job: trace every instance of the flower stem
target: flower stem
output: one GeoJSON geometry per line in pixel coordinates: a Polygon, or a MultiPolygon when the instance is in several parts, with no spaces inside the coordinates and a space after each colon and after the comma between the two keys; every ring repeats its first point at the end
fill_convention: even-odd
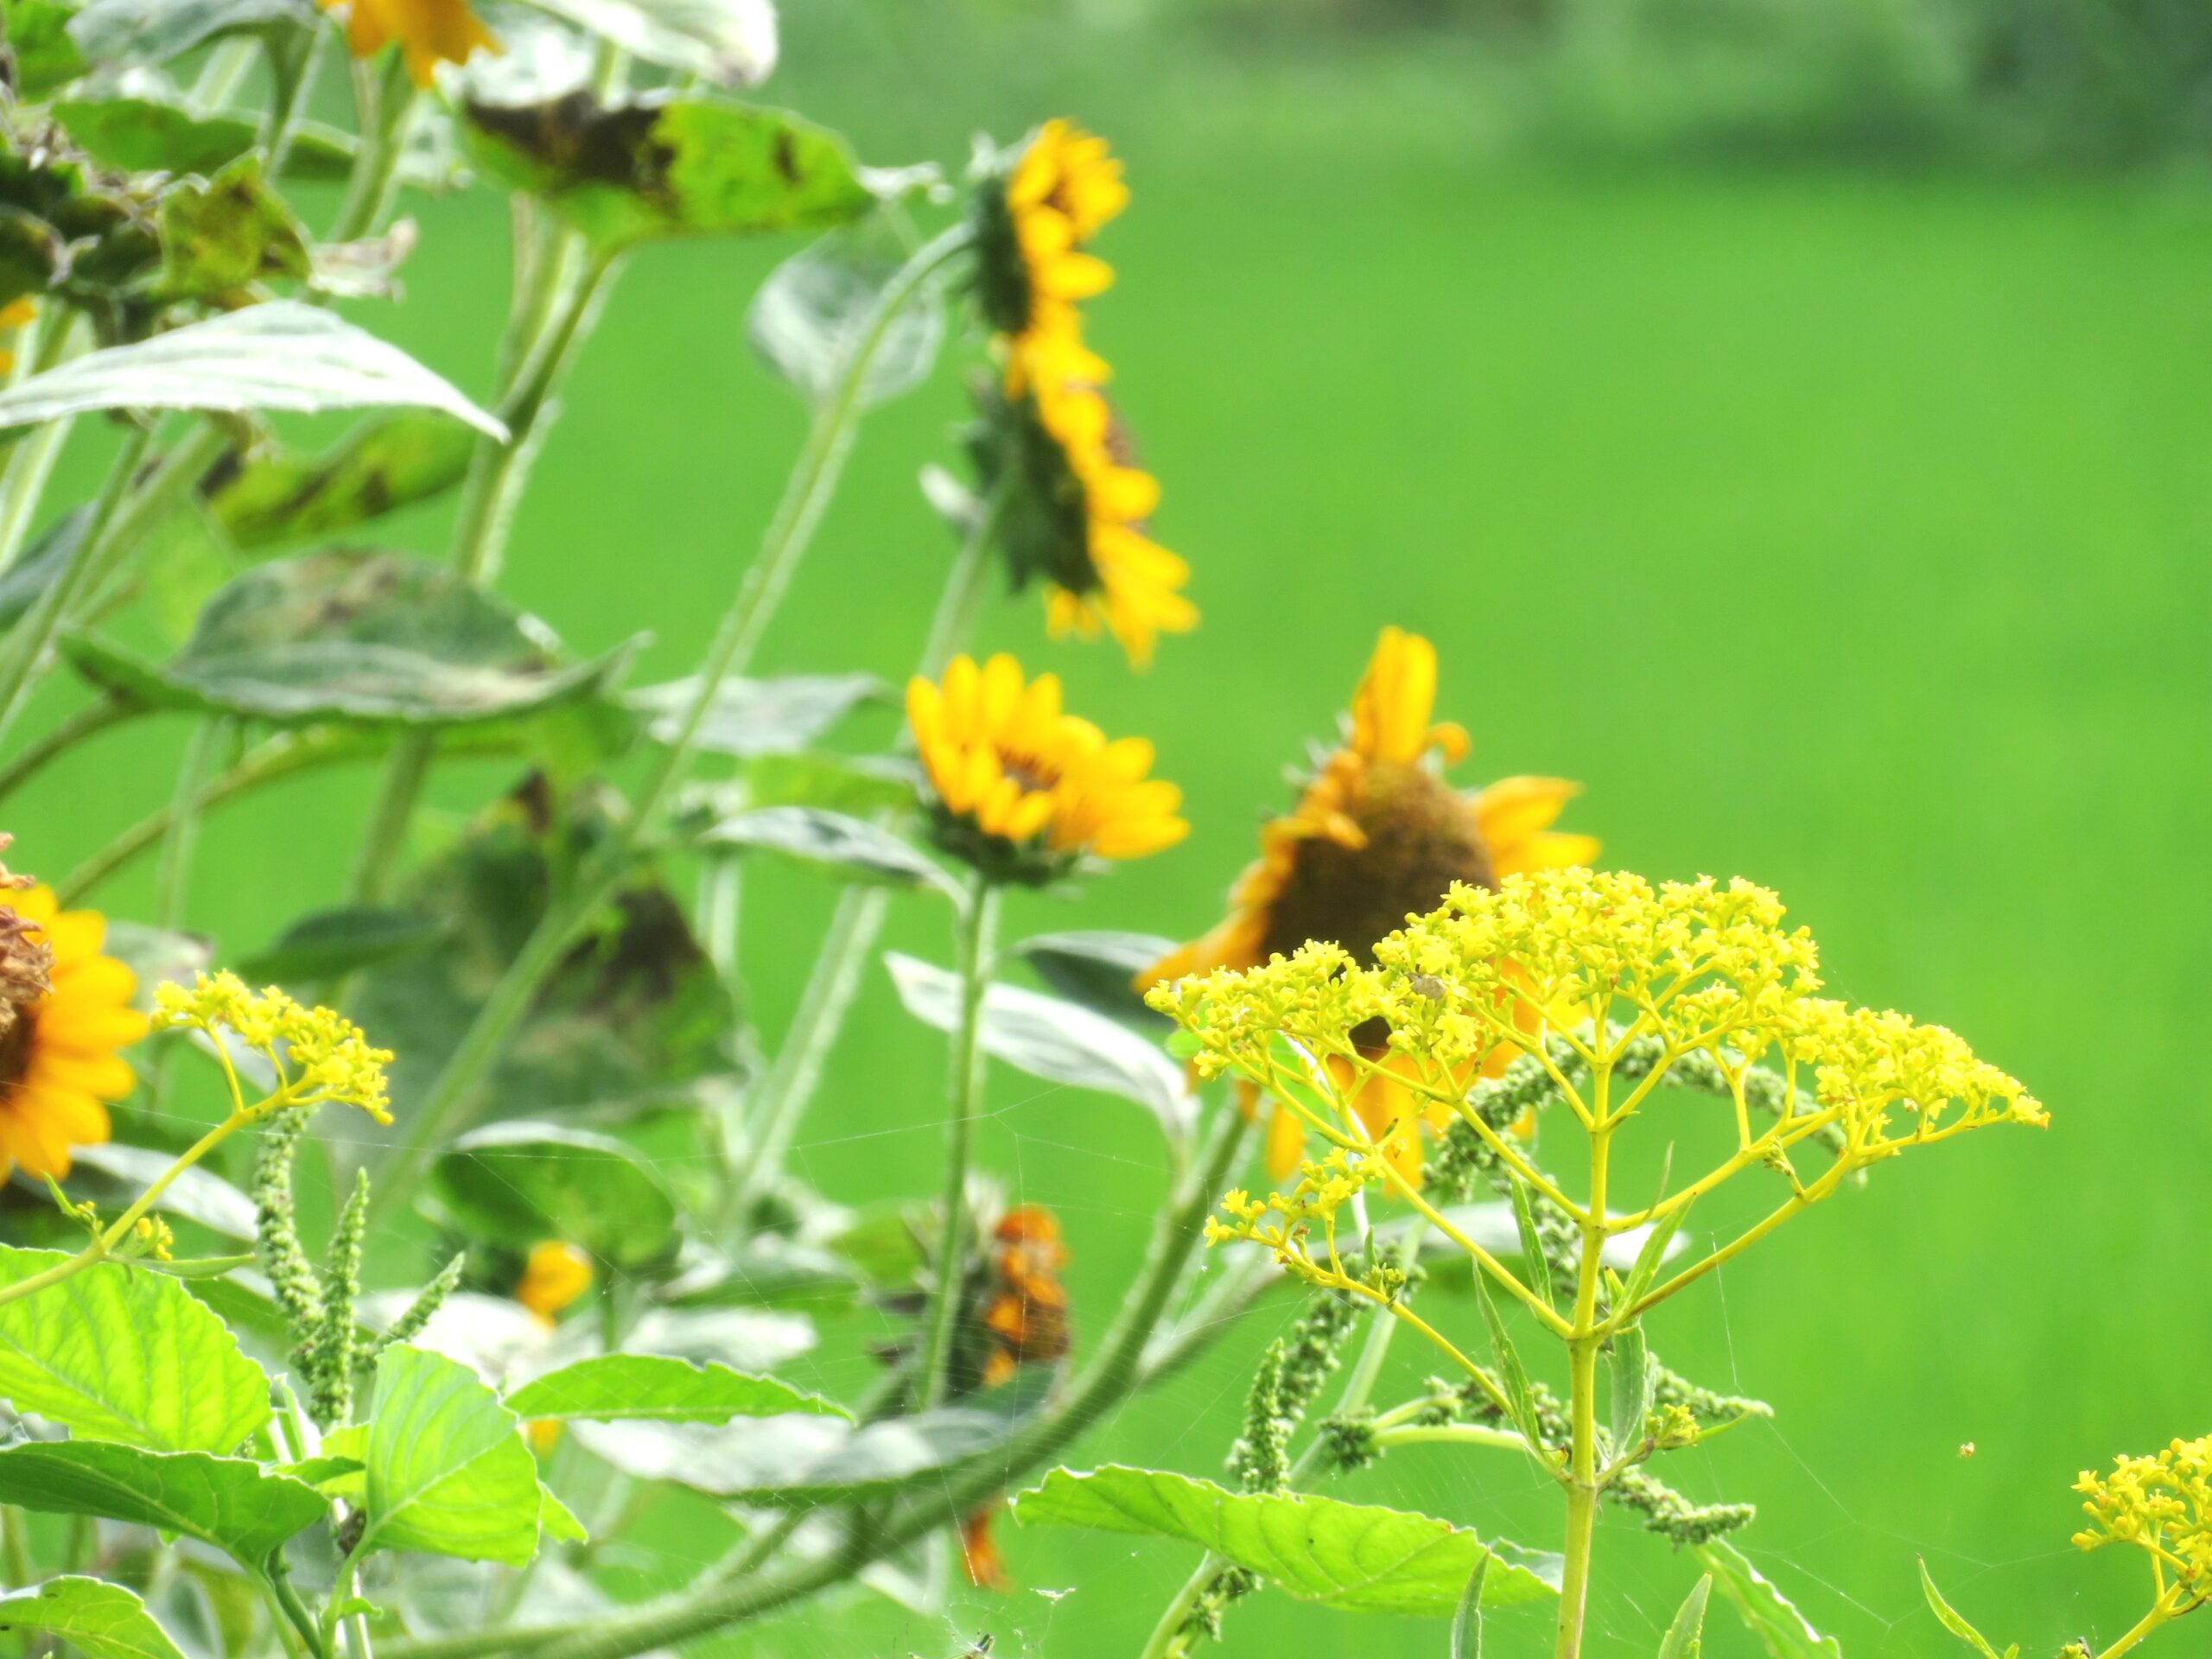
{"type": "Polygon", "coordinates": [[[947,1153],[934,1281],[923,1327],[924,1343],[918,1378],[924,1407],[939,1405],[947,1394],[952,1343],[965,1273],[969,1220],[966,1189],[984,1070],[980,1037],[999,900],[997,887],[980,874],[975,880],[956,927],[957,1003],[950,1046],[948,1080],[947,1153]]]}
{"type": "Polygon", "coordinates": [[[173,931],[182,927],[186,895],[200,815],[217,759],[232,729],[226,716],[204,715],[194,727],[175,791],[157,871],[154,918],[155,925],[173,931]]]}
{"type": "MultiPolygon", "coordinates": [[[[19,441],[8,460],[3,478],[0,478],[0,571],[12,567],[21,552],[50,475],[74,423],[73,417],[47,421],[19,441]]],[[[79,327],[76,314],[54,301],[40,321],[37,344],[23,372],[23,378],[48,371],[73,354],[79,327]]]]}
{"type": "Polygon", "coordinates": [[[1591,1161],[1590,1198],[1581,1226],[1581,1245],[1573,1330],[1567,1341],[1570,1377],[1570,1446],[1565,1481],[1567,1494],[1565,1560],[1554,1659],[1579,1659],[1585,1635],[1599,1479],[1596,1422],[1597,1363],[1605,1338],[1597,1314],[1605,1240],[1611,1127],[1606,1124],[1605,1109],[1610,1067],[1592,1067],[1596,1109],[1590,1135],[1591,1161]]]}
{"type": "Polygon", "coordinates": [[[2167,1598],[2162,1596],[2142,1618],[2113,1644],[2099,1652],[2096,1659],[2115,1659],[2138,1645],[2174,1616],[2172,1605],[2167,1598]]]}
{"type": "Polygon", "coordinates": [[[356,60],[352,67],[359,143],[345,200],[326,240],[335,245],[353,241],[369,232],[383,219],[416,92],[404,72],[401,53],[389,53],[381,72],[369,60],[356,60]]]}

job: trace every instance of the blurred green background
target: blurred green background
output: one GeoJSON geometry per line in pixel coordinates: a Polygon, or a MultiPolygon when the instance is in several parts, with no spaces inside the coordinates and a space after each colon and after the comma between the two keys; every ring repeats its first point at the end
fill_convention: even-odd
{"type": "MultiPolygon", "coordinates": [[[[2144,1600],[2134,1562],[2070,1551],[2077,1469],[2212,1427],[2212,1337],[2202,1296],[2211,1140],[2194,1003],[2206,975],[2212,713],[2212,206],[2190,147],[2209,120],[2201,6],[1582,3],[1036,8],[843,3],[798,9],[772,96],[848,130],[869,161],[962,160],[969,135],[1074,113],[1128,158],[1135,205],[1100,245],[1122,276],[1093,315],[1205,623],[1133,677],[1110,646],[1046,645],[1032,596],[995,608],[982,639],[1066,676],[1071,702],[1114,731],[1148,734],[1189,797],[1190,842],[1093,886],[1080,906],[1026,903],[1019,926],[1205,927],[1306,740],[1328,736],[1381,624],[1425,630],[1443,654],[1441,709],[1475,735],[1462,782],[1529,770],[1584,780],[1571,823],[1604,836],[1608,861],[1658,876],[1744,874],[1776,887],[1818,934],[1842,993],[1953,1025],[2047,1100],[2050,1132],[1992,1134],[1888,1166],[1656,1317],[1654,1345],[1701,1380],[1764,1395],[1778,1416],[1669,1465],[1691,1494],[1759,1502],[1743,1544],[1856,1659],[1946,1650],[1916,1587],[1916,1554],[1992,1635],[2037,1654],[2125,1628],[2144,1600]]],[[[518,525],[505,587],[584,651],[650,628],[649,678],[685,671],[753,551],[802,430],[798,404],[748,357],[742,314],[785,244],[653,248],[626,270],[576,374],[518,525]]],[[[759,667],[905,673],[950,550],[912,484],[962,411],[947,371],[874,420],[759,667]]],[[[766,1659],[949,1655],[988,1630],[1001,1659],[1132,1656],[1192,1557],[1164,1543],[1001,1529],[1020,1589],[924,1619],[871,1599],[820,1605],[720,1643],[766,1659]]],[[[1117,1305],[1160,1186],[1158,1137],[1134,1108],[999,1074],[982,1159],[1019,1197],[1058,1208],[1070,1231],[1079,1355],[1117,1305]]],[[[831,1196],[854,1203],[921,1190],[938,1160],[940,1039],[908,1021],[878,978],[835,1063],[797,1160],[831,1196]]],[[[340,889],[370,781],[333,775],[228,810],[202,843],[189,922],[244,950],[340,889]]],[[[479,391],[505,294],[505,219],[486,194],[425,203],[406,303],[363,319],[479,391]]],[[[21,867],[59,870],[168,795],[181,732],[149,724],[72,758],[15,804],[21,867]]],[[[1074,1457],[1217,1471],[1255,1352],[1289,1313],[1279,1300],[1169,1387],[1130,1406],[1074,1457]]],[[[1554,1503],[1510,1457],[1423,1447],[1341,1487],[1548,1545],[1554,1503]]],[[[1598,1656],[1647,1655],[1695,1573],[1663,1543],[1618,1523],[1604,1529],[1598,1656]]],[[[1234,1611],[1224,1653],[1440,1654],[1442,1626],[1350,1618],[1266,1595],[1234,1611]]],[[[767,1030],[779,1029],[832,894],[799,875],[749,884],[746,959],[767,1030]]],[[[680,1580],[709,1547],[676,1510],[622,1572],[626,1595],[680,1580]]],[[[917,901],[890,943],[943,958],[942,918],[917,901]]],[[[856,1392],[869,1363],[830,1343],[811,1380],[856,1392]]],[[[1548,1651],[1540,1618],[1496,1619],[1495,1653],[1548,1651]]],[[[458,814],[502,779],[454,768],[435,793],[458,814]]],[[[396,520],[391,540],[439,551],[437,512],[396,520]]],[[[111,914],[143,913],[149,869],[102,893],[111,914]]],[[[1713,1653],[1754,1651],[1716,1619],[1713,1653]]]]}

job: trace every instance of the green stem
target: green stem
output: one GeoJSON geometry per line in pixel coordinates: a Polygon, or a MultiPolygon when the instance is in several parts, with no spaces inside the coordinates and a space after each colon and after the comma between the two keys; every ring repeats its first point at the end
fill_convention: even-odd
{"type": "Polygon", "coordinates": [[[940,1405],[948,1393],[952,1346],[965,1276],[969,1217],[965,1196],[984,1072],[981,1032],[999,899],[998,889],[980,874],[975,880],[956,926],[957,1005],[949,1049],[946,1167],[939,1210],[940,1233],[930,1300],[925,1315],[919,1380],[924,1407],[940,1405]]]}
{"type": "Polygon", "coordinates": [[[298,1637],[308,1652],[317,1659],[327,1659],[327,1649],[322,1643],[318,1625],[293,1588],[280,1556],[272,1556],[269,1567],[260,1576],[278,1611],[298,1637]]]}
{"type": "Polygon", "coordinates": [[[2139,1622],[2113,1643],[2097,1655],[2096,1659],[2116,1659],[2139,1644],[2174,1617],[2172,1606],[2166,1598],[2161,1597],[2139,1622]]]}
{"type": "Polygon", "coordinates": [[[702,727],[725,680],[743,670],[809,545],[849,449],[865,375],[896,316],[938,270],[968,247],[969,232],[962,226],[943,233],[911,257],[880,296],[817,420],[754,563],[745,575],[696,677],[692,700],[639,792],[633,813],[566,903],[554,904],[524,944],[423,1099],[407,1116],[407,1131],[376,1192],[379,1209],[409,1192],[434,1149],[466,1115],[479,1085],[533,1002],[543,982],[620,879],[641,838],[652,828],[694,756],[702,727]]]}
{"type": "Polygon", "coordinates": [[[195,427],[155,464],[118,514],[99,550],[81,605],[73,606],[65,622],[73,626],[104,612],[122,594],[132,559],[148,531],[175,507],[179,494],[196,484],[228,448],[228,437],[221,427],[208,420],[195,427]]]}
{"type": "Polygon", "coordinates": [[[1566,1480],[1567,1503],[1565,1554],[1554,1659],[1579,1659],[1585,1637],[1599,1478],[1596,1423],[1597,1365],[1604,1339],[1597,1313],[1603,1268],[1611,1133],[1603,1116],[1610,1076],[1601,1066],[1593,1076],[1599,1126],[1591,1132],[1591,1193],[1582,1234],[1573,1324],[1567,1343],[1570,1378],[1570,1446],[1566,1480]]]}
{"type": "Polygon", "coordinates": [[[1465,1446],[1526,1452],[1525,1443],[1517,1433],[1477,1424],[1408,1425],[1376,1431],[1374,1443],[1380,1451],[1411,1445],[1429,1444],[1465,1446]]]}
{"type": "Polygon", "coordinates": [[[143,709],[111,696],[86,706],[42,737],[24,748],[14,760],[0,768],[0,801],[6,798],[64,753],[101,732],[146,712],[143,709]]]}
{"type": "MultiPolygon", "coordinates": [[[[0,478],[0,572],[12,567],[19,556],[54,466],[75,423],[73,417],[48,421],[18,441],[7,461],[4,478],[0,478]]],[[[52,301],[40,323],[36,346],[29,359],[23,378],[47,372],[73,354],[79,323],[75,313],[52,301]]]]}
{"type": "Polygon", "coordinates": [[[28,1544],[28,1515],[19,1506],[9,1505],[0,1509],[0,1558],[3,1558],[8,1586],[12,1588],[29,1587],[37,1578],[36,1569],[28,1544]]]}
{"type": "Polygon", "coordinates": [[[265,54],[276,91],[261,141],[268,153],[263,175],[273,183],[283,175],[296,136],[299,118],[308,100],[332,36],[328,30],[316,29],[302,46],[279,44],[281,37],[274,31],[264,39],[265,54]]]}
{"type": "Polygon", "coordinates": [[[336,244],[348,243],[371,232],[385,216],[416,91],[405,73],[400,52],[387,53],[381,73],[368,60],[354,60],[353,73],[359,142],[346,199],[326,240],[336,244]]]}

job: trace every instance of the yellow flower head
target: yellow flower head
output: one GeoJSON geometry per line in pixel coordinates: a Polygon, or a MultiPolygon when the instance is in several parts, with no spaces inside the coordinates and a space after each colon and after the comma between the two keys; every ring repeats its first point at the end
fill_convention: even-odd
{"type": "Polygon", "coordinates": [[[1084,856],[1125,861],[1159,851],[1184,838],[1188,826],[1178,815],[1181,791],[1167,782],[1147,778],[1154,751],[1143,739],[1107,740],[1093,723],[1063,712],[1059,679],[1048,673],[1027,683],[1015,659],[1001,653],[980,667],[968,656],[955,658],[940,684],[918,677],[908,684],[906,714],[934,794],[939,837],[949,850],[1005,879],[1033,881],[1050,879],[1084,856]]]}
{"type": "MultiPolygon", "coordinates": [[[[1433,720],[1439,663],[1433,644],[1420,635],[1386,626],[1352,697],[1344,742],[1321,763],[1292,811],[1262,829],[1259,860],[1247,868],[1230,890],[1229,915],[1210,932],[1155,963],[1145,981],[1156,984],[1224,969],[1248,969],[1313,941],[1327,942],[1364,960],[1378,940],[1413,914],[1433,909],[1456,882],[1486,887],[1510,874],[1591,862],[1599,851],[1595,838],[1549,828],[1580,786],[1557,779],[1514,776],[1465,796],[1446,783],[1440,766],[1464,757],[1470,745],[1462,727],[1433,720]]],[[[1370,1074],[1361,1112],[1378,1135],[1405,1120],[1415,1107],[1389,1074],[1370,1074]]],[[[1294,1119],[1277,1113],[1268,1142],[1268,1167],[1279,1177],[1296,1163],[1304,1139],[1294,1119]]],[[[1419,1139],[1407,1135],[1396,1142],[1404,1160],[1418,1165],[1419,1139]]],[[[1369,1058],[1382,1056],[1380,1027],[1365,1034],[1369,1058]]]]}
{"type": "Polygon", "coordinates": [[[499,53],[500,44],[477,16],[467,0],[320,0],[327,10],[342,3],[346,7],[348,45],[353,56],[366,60],[396,41],[401,48],[410,76],[417,86],[429,86],[439,62],[464,63],[477,48],[499,53]]]}
{"type": "Polygon", "coordinates": [[[334,1103],[357,1106],[382,1123],[391,1122],[384,1067],[393,1058],[391,1051],[372,1047],[358,1027],[332,1009],[304,1006],[276,986],[251,992],[234,974],[198,975],[193,988],[167,982],[156,988],[154,1022],[158,1029],[192,1028],[212,1034],[226,1029],[269,1060],[280,1078],[277,1092],[255,1110],[334,1103]]]}
{"type": "Polygon", "coordinates": [[[561,1241],[544,1240],[531,1247],[524,1271],[515,1288],[513,1298],[542,1322],[550,1326],[559,1314],[591,1288],[595,1275],[589,1255],[581,1249],[561,1241]]]}
{"type": "Polygon", "coordinates": [[[2086,1498],[2082,1509],[2090,1523],[2072,1541],[2087,1551],[2113,1542],[2132,1545],[2153,1555],[2174,1580],[2178,1611],[2212,1598],[2212,1435],[2189,1441],[2175,1440],[2168,1447],[2149,1457],[2121,1455],[2107,1475],[2084,1471],[2073,1489],[2086,1498]]]}
{"type": "Polygon", "coordinates": [[[47,991],[26,1006],[0,1039],[0,1175],[13,1166],[59,1179],[70,1173],[72,1147],[105,1143],[111,1129],[105,1103],[123,1099],[135,1084],[135,1074],[120,1052],[145,1036],[149,1020],[130,1006],[136,976],[122,963],[103,954],[105,919],[95,911],[62,911],[50,889],[40,885],[0,899],[22,919],[24,938],[51,951],[47,991]]]}
{"type": "Polygon", "coordinates": [[[1046,122],[1021,149],[983,181],[977,195],[978,295],[987,319],[1001,335],[1057,334],[1072,339],[1079,334],[1074,305],[1104,290],[1113,281],[1112,269],[1086,249],[1092,236],[1126,207],[1129,196],[1120,162],[1112,157],[1107,143],[1063,118],[1046,122]]]}

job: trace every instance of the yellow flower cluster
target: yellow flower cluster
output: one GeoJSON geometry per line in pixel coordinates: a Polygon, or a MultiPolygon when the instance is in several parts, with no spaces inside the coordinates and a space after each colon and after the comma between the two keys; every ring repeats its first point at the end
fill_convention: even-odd
{"type": "Polygon", "coordinates": [[[154,1022],[157,1029],[194,1028],[212,1034],[226,1029],[270,1061],[281,1079],[277,1092],[254,1111],[333,1103],[357,1106],[382,1123],[391,1122],[385,1068],[393,1057],[390,1051],[371,1046],[358,1027],[330,1008],[304,1006],[275,986],[256,993],[226,970],[214,975],[199,974],[191,988],[167,982],[156,988],[154,1022]]]}
{"type": "Polygon", "coordinates": [[[2107,1475],[2084,1471],[2073,1488],[2088,1500],[2082,1506],[2091,1524],[2074,1535],[2074,1543],[2088,1551],[2112,1542],[2136,1546],[2152,1555],[2179,1587],[2197,1599],[2212,1598],[2212,1434],[2190,1441],[2177,1440],[2152,1456],[2120,1456],[2107,1475]]]}
{"type": "Polygon", "coordinates": [[[1274,1192],[1255,1198],[1242,1188],[1224,1193],[1220,1206],[1231,1221],[1209,1217],[1204,1232],[1208,1244],[1245,1239],[1273,1250],[1278,1263],[1296,1271],[1313,1266],[1305,1241],[1315,1222],[1322,1227],[1334,1278],[1342,1275],[1342,1263],[1336,1262],[1335,1225],[1338,1211],[1370,1182],[1380,1178],[1380,1155],[1351,1152],[1338,1147],[1319,1160],[1302,1164],[1300,1180],[1288,1192],[1274,1192]]]}

